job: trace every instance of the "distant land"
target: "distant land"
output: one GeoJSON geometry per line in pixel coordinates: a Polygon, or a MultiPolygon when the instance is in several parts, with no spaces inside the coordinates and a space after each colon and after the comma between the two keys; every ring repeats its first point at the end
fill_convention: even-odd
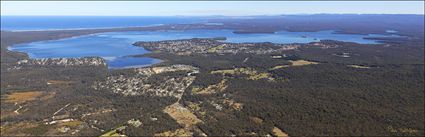
{"type": "Polygon", "coordinates": [[[229,29],[233,29],[238,33],[253,33],[257,32],[264,33],[271,33],[280,30],[299,31],[339,30],[345,33],[360,33],[364,34],[383,33],[387,30],[396,29],[400,34],[407,33],[420,33],[417,28],[423,28],[424,15],[406,14],[314,14],[310,15],[290,15],[268,16],[250,16],[242,17],[214,16],[162,16],[158,17],[152,16],[68,16],[1,16],[1,30],[17,31],[32,30],[50,30],[73,29],[81,29],[88,28],[92,29],[134,27],[151,26],[173,24],[205,24],[221,26],[220,28],[229,29]],[[260,25],[262,29],[256,28],[253,24],[260,25]],[[268,24],[267,28],[261,25],[268,24]],[[354,29],[356,28],[362,28],[362,30],[354,29]]]}

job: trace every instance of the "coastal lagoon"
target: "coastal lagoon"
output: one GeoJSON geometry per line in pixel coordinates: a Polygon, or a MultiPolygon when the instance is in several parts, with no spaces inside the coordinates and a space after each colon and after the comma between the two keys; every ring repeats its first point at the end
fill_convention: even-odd
{"type": "Polygon", "coordinates": [[[237,43],[250,42],[269,42],[285,44],[288,43],[306,43],[318,41],[326,39],[360,43],[365,44],[375,44],[379,42],[368,39],[363,39],[366,37],[387,37],[390,35],[375,35],[339,34],[332,31],[304,32],[295,32],[281,31],[271,34],[236,34],[231,30],[187,30],[183,31],[144,31],[122,32],[113,32],[94,34],[70,38],[55,40],[44,41],[20,44],[9,47],[9,50],[28,53],[31,58],[63,58],[80,57],[99,56],[107,60],[108,68],[123,68],[145,66],[161,62],[157,59],[144,57],[132,57],[132,55],[138,55],[150,53],[142,47],[133,46],[132,44],[138,41],[156,41],[181,39],[225,37],[227,38],[226,42],[233,42],[237,43]]]}

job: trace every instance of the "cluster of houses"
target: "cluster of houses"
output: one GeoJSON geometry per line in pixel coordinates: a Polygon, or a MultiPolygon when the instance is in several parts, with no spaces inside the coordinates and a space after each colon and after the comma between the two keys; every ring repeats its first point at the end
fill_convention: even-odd
{"type": "Polygon", "coordinates": [[[200,72],[197,68],[191,66],[185,65],[171,65],[173,66],[161,67],[154,67],[142,68],[134,69],[136,75],[127,75],[109,76],[105,81],[95,82],[94,89],[98,90],[102,89],[111,91],[115,93],[124,95],[125,96],[148,95],[157,96],[173,96],[177,98],[180,98],[186,88],[192,83],[195,78],[195,74],[200,72]],[[186,75],[170,76],[166,76],[162,77],[156,81],[152,81],[149,77],[159,74],[169,72],[174,72],[177,71],[182,71],[186,72],[186,75]]]}
{"type": "Polygon", "coordinates": [[[195,39],[171,40],[162,41],[154,42],[136,42],[134,45],[143,47],[149,50],[154,51],[158,51],[178,54],[181,55],[189,55],[193,53],[205,54],[206,53],[229,54],[246,53],[261,54],[265,54],[274,53],[287,50],[292,50],[296,49],[301,45],[295,44],[285,44],[263,43],[230,43],[222,42],[212,38],[193,38],[195,39]]]}

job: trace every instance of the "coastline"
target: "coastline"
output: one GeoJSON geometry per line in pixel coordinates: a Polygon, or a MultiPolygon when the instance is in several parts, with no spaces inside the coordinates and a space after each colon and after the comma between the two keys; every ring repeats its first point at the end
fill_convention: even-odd
{"type": "MultiPolygon", "coordinates": [[[[3,50],[9,53],[13,54],[14,52],[21,53],[10,48],[18,44],[28,43],[42,41],[52,41],[62,39],[69,39],[87,36],[94,35],[101,33],[116,32],[143,31],[158,31],[173,30],[180,31],[196,29],[223,29],[232,30],[234,34],[275,34],[280,32],[283,30],[271,30],[261,31],[251,30],[248,28],[245,30],[231,29],[226,27],[229,27],[225,25],[208,25],[208,23],[198,23],[194,24],[157,24],[144,26],[124,27],[118,27],[96,28],[85,28],[63,29],[48,29],[44,30],[14,31],[1,31],[2,35],[2,39],[10,39],[7,37],[18,37],[18,42],[7,43],[9,42],[2,43],[2,54],[3,50]],[[11,34],[13,36],[7,36],[11,34]],[[30,39],[34,37],[36,39],[30,39]],[[3,47],[6,46],[6,48],[3,47]]],[[[378,39],[375,44],[381,44],[386,42],[380,39],[386,39],[381,37],[375,37],[372,39],[378,39]]],[[[334,31],[331,33],[340,34],[346,34],[339,31],[334,31]]],[[[28,57],[29,57],[28,53],[23,53],[28,57]]],[[[371,39],[366,37],[363,39],[371,39]]],[[[363,34],[356,34],[359,35],[365,35],[363,34]]],[[[282,31],[288,31],[287,29],[282,31]]]]}
{"type": "MultiPolygon", "coordinates": [[[[35,42],[46,41],[52,41],[64,39],[70,39],[94,35],[102,33],[117,32],[140,31],[151,31],[174,30],[184,30],[191,29],[204,28],[208,29],[209,28],[204,26],[218,26],[216,25],[194,24],[156,24],[152,25],[135,27],[124,27],[102,28],[92,28],[70,29],[46,30],[42,30],[36,31],[38,30],[22,31],[7,31],[1,30],[2,35],[2,39],[9,39],[7,38],[3,38],[4,36],[13,35],[21,37],[29,36],[31,39],[32,35],[36,35],[37,39],[33,40],[26,38],[17,38],[20,39],[26,39],[22,42],[14,42],[10,44],[2,44],[2,52],[6,52],[10,54],[24,54],[27,58],[20,58],[17,60],[28,59],[42,59],[40,58],[31,58],[29,54],[25,52],[15,51],[12,49],[15,45],[35,42]],[[196,28],[190,28],[194,26],[196,28]]],[[[137,65],[125,67],[121,67],[113,68],[114,70],[119,69],[135,68],[140,67],[145,67],[164,62],[163,60],[155,58],[151,58],[155,61],[145,65],[137,65]]],[[[72,57],[75,58],[85,58],[83,57],[72,57]]],[[[139,55],[127,55],[130,56],[137,56],[139,55]]],[[[143,56],[145,54],[140,54],[139,56],[143,56]]],[[[3,58],[4,53],[1,57],[3,58]]]]}
{"type": "Polygon", "coordinates": [[[107,29],[118,29],[135,28],[152,27],[165,25],[167,24],[154,24],[150,25],[138,26],[133,26],[117,27],[96,27],[80,28],[74,28],[52,29],[36,29],[20,30],[0,30],[0,31],[11,32],[28,32],[49,31],[58,31],[81,30],[90,30],[107,29]]]}

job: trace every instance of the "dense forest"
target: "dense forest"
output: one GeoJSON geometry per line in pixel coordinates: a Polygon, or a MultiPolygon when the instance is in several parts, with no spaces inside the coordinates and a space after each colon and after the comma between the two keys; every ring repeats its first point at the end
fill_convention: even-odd
{"type": "Polygon", "coordinates": [[[324,14],[317,14],[315,15],[287,15],[263,17],[244,18],[226,19],[211,19],[210,22],[219,23],[223,23],[227,28],[236,30],[235,33],[270,33],[283,30],[300,32],[298,31],[311,31],[334,30],[342,33],[363,34],[389,34],[387,30],[397,30],[397,34],[423,39],[424,35],[424,15],[396,15],[374,14],[365,15],[349,14],[342,15],[324,14]]]}
{"type": "Polygon", "coordinates": [[[354,135],[359,136],[364,135],[368,136],[391,135],[423,135],[424,107],[424,51],[423,47],[413,47],[396,45],[390,46],[384,44],[378,45],[362,45],[348,42],[322,41],[322,43],[329,45],[338,45],[338,47],[325,49],[314,46],[314,43],[308,44],[298,50],[281,53],[292,56],[282,59],[274,59],[267,55],[233,54],[225,55],[196,55],[175,57],[177,55],[162,53],[151,54],[147,56],[171,60],[167,63],[187,64],[199,67],[203,73],[198,74],[191,87],[205,87],[220,82],[223,78],[228,80],[228,87],[222,92],[206,95],[190,94],[190,87],[183,97],[182,103],[188,105],[192,103],[199,103],[201,107],[209,116],[203,117],[201,113],[196,113],[205,122],[198,126],[206,133],[210,135],[248,135],[252,132],[262,135],[270,134],[273,126],[279,127],[290,135],[299,136],[324,135],[354,135]],[[247,80],[242,76],[228,75],[224,76],[208,73],[215,70],[238,68],[249,67],[264,72],[271,73],[273,77],[284,80],[271,82],[266,80],[247,80]],[[222,110],[215,109],[211,102],[222,100],[229,97],[238,102],[244,104],[243,110],[235,111],[230,108],[222,110]],[[285,64],[289,64],[288,60],[307,60],[316,62],[320,64],[269,70],[273,66],[285,64]],[[252,121],[252,117],[259,117],[263,122],[259,124],[252,121]],[[349,53],[350,57],[339,57],[343,53],[349,53]],[[363,68],[350,67],[351,65],[368,66],[363,68]],[[242,62],[247,57],[248,61],[242,62]]]}

